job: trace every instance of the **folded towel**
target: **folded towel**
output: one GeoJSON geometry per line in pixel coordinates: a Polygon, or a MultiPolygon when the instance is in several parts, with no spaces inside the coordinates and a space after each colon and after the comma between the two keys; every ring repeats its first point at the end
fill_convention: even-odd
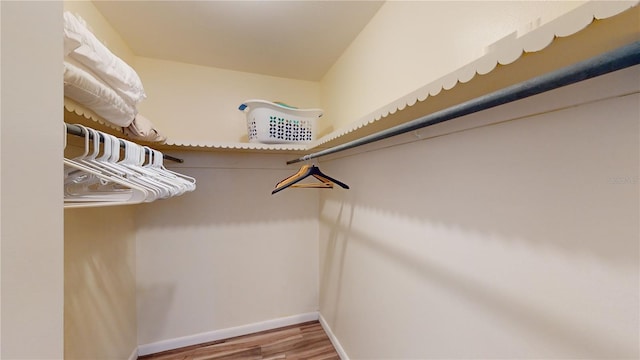
{"type": "Polygon", "coordinates": [[[137,114],[135,118],[131,124],[127,127],[123,129],[125,135],[133,139],[142,141],[163,143],[166,142],[166,137],[159,132],[155,127],[151,121],[145,117],[139,114],[137,114]]]}

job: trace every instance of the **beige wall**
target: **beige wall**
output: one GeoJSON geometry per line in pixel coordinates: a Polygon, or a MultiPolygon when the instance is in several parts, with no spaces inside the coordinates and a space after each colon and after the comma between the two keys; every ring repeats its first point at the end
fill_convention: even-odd
{"type": "Polygon", "coordinates": [[[248,99],[261,99],[273,101],[280,101],[302,108],[320,108],[320,90],[319,83],[315,82],[287,79],[154,59],[137,57],[135,65],[140,75],[149,97],[139,105],[140,113],[152,120],[171,140],[182,141],[210,141],[247,142],[246,118],[244,113],[238,110],[238,106],[248,99]]]}
{"type": "Polygon", "coordinates": [[[2,290],[0,356],[4,359],[60,359],[63,355],[63,223],[61,185],[62,128],[61,124],[62,74],[57,60],[62,58],[62,45],[60,38],[62,18],[50,15],[63,13],[60,2],[17,2],[1,1],[1,94],[2,173],[1,202],[2,225],[1,232],[1,286],[2,290]]]}
{"type": "Polygon", "coordinates": [[[69,11],[85,20],[91,30],[99,40],[103,42],[106,47],[116,55],[131,65],[135,60],[135,56],[129,47],[119,34],[108,22],[92,3],[91,1],[74,1],[64,0],[64,10],[69,11]]]}
{"type": "Polygon", "coordinates": [[[418,132],[425,140],[417,141],[414,133],[348,153],[338,154],[322,163],[323,169],[353,185],[348,194],[327,191],[321,199],[321,275],[320,310],[351,359],[466,358],[637,358],[639,354],[639,186],[639,102],[637,81],[640,69],[632,69],[457,120],[418,132]],[[488,121],[503,123],[472,128],[488,121]],[[564,108],[579,101],[586,104],[564,108]]]}
{"type": "Polygon", "coordinates": [[[277,182],[296,172],[297,166],[285,167],[287,156],[239,153],[186,153],[178,155],[186,159],[179,171],[197,178],[197,190],[179,197],[142,206],[137,210],[138,340],[141,345],[317,311],[318,306],[318,192],[323,190],[283,191],[272,196],[271,191],[277,182]]]}
{"type": "Polygon", "coordinates": [[[134,206],[120,206],[116,207],[72,209],[65,210],[65,292],[64,302],[65,324],[65,359],[85,360],[90,359],[128,359],[137,348],[136,303],[134,206]]]}
{"type": "Polygon", "coordinates": [[[356,121],[377,109],[459,68],[483,55],[489,45],[516,31],[530,28],[532,24],[543,24],[584,3],[583,1],[387,1],[322,80],[322,103],[327,114],[323,126],[332,126],[334,130],[356,121]]]}

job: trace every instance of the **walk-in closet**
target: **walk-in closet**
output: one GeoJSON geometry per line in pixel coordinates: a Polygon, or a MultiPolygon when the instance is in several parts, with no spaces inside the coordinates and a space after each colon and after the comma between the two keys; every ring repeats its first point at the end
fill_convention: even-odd
{"type": "Polygon", "coordinates": [[[640,11],[637,1],[4,1],[0,2],[1,68],[0,181],[0,358],[5,359],[128,360],[159,359],[637,359],[640,355],[640,11]],[[267,117],[263,129],[255,111],[263,108],[311,117],[313,122],[267,117]]]}

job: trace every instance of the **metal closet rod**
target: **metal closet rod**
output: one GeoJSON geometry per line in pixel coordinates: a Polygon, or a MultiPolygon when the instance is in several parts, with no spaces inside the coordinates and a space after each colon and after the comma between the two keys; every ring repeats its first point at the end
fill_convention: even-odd
{"type": "MultiPolygon", "coordinates": [[[[84,130],[80,126],[73,124],[66,124],[67,133],[73,135],[84,137],[85,135],[84,130]]],[[[163,154],[163,159],[180,163],[182,163],[185,161],[183,159],[177,158],[169,155],[163,154]]],[[[119,140],[121,148],[124,148],[125,144],[120,138],[119,140]]],[[[100,142],[103,143],[104,139],[103,135],[100,133],[100,142]]],[[[93,136],[90,132],[89,134],[90,138],[93,136]]],[[[145,153],[149,153],[147,149],[145,149],[145,153]]]]}
{"type": "Polygon", "coordinates": [[[611,51],[560,69],[502,89],[424,116],[408,122],[355,140],[292,160],[286,162],[292,164],[335,153],[426,127],[525,98],[602,75],[636,65],[640,63],[640,42],[637,41],[611,51]]]}

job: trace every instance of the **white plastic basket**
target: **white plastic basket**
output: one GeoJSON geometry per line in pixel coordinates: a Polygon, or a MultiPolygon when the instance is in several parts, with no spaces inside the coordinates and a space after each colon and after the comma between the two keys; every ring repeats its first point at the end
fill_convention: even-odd
{"type": "Polygon", "coordinates": [[[271,144],[286,143],[307,143],[315,140],[316,130],[316,121],[324,112],[320,109],[299,109],[280,104],[262,100],[247,100],[238,109],[246,112],[247,126],[249,141],[271,144]]]}

